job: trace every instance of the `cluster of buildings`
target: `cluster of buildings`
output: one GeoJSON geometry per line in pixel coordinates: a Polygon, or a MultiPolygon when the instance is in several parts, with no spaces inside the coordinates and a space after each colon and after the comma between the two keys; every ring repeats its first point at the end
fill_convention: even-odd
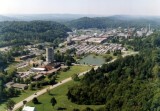
{"type": "MultiPolygon", "coordinates": [[[[125,51],[126,49],[120,44],[112,43],[108,43],[108,39],[109,40],[114,37],[119,38],[126,38],[124,39],[130,38],[136,36],[140,37],[145,36],[143,35],[148,36],[153,33],[153,32],[149,24],[149,28],[142,28],[138,30],[134,28],[128,28],[124,29],[120,27],[119,28],[111,29],[88,29],[86,30],[82,29],[77,31],[77,30],[70,32],[66,42],[64,42],[68,45],[59,49],[60,52],[65,53],[68,49],[72,49],[75,48],[76,54],[79,55],[91,53],[101,54],[105,54],[108,52],[121,51],[125,51]],[[75,41],[74,42],[74,43],[71,42],[75,41]]],[[[17,77],[24,78],[28,78],[33,75],[33,79],[36,81],[48,74],[57,72],[61,69],[66,68],[66,66],[62,63],[58,63],[54,61],[54,49],[51,47],[46,47],[46,51],[44,50],[45,44],[41,43],[43,44],[36,44],[43,46],[43,47],[42,51],[41,48],[37,48],[37,46],[30,45],[26,46],[24,50],[28,50],[30,54],[18,57],[20,63],[16,65],[16,68],[19,69],[29,66],[29,69],[24,72],[17,72],[17,77]],[[46,60],[34,60],[33,58],[37,57],[42,55],[46,55],[46,60]]],[[[26,89],[26,85],[11,82],[6,84],[7,87],[12,87],[22,89],[26,89]]],[[[10,50],[9,46],[4,48],[1,48],[0,51],[5,51],[10,50]]]]}
{"type": "MultiPolygon", "coordinates": [[[[19,69],[25,67],[30,66],[29,69],[24,72],[19,72],[17,71],[16,77],[24,79],[28,78],[32,76],[32,79],[35,81],[41,80],[46,75],[54,73],[62,69],[63,70],[69,67],[64,65],[66,64],[63,63],[59,63],[54,61],[54,49],[51,47],[47,48],[46,47],[46,52],[45,57],[46,55],[46,61],[41,60],[37,60],[34,62],[31,58],[33,57],[27,56],[26,55],[27,59],[23,59],[23,61],[16,65],[16,68],[19,69]],[[33,64],[38,64],[35,66],[33,66],[33,64]]],[[[8,82],[5,86],[9,88],[12,87],[18,89],[24,90],[27,89],[28,85],[26,84],[15,83],[11,81],[12,82],[8,82]]]]}
{"type": "Polygon", "coordinates": [[[30,59],[41,55],[45,53],[45,51],[44,50],[40,50],[37,48],[31,46],[33,45],[29,45],[25,47],[24,50],[28,50],[29,52],[29,54],[21,56],[15,58],[16,61],[26,61],[30,60],[30,59]]]}
{"type": "Polygon", "coordinates": [[[88,43],[92,43],[99,44],[103,43],[108,40],[111,36],[104,35],[100,36],[99,36],[96,34],[92,35],[87,35],[73,36],[71,37],[70,35],[67,39],[67,42],[70,43],[72,41],[79,42],[83,42],[81,41],[88,43]]]}
{"type": "MultiPolygon", "coordinates": [[[[107,37],[91,37],[83,35],[82,36],[76,37],[71,39],[71,41],[79,42],[84,41],[82,42],[96,43],[98,44],[103,43],[109,39],[109,37],[105,36],[107,37]]],[[[68,43],[70,42],[68,41],[67,41],[68,43]]]]}
{"type": "Polygon", "coordinates": [[[147,29],[147,26],[146,28],[142,28],[139,30],[137,30],[135,36],[140,37],[148,36],[152,34],[153,33],[153,29],[150,28],[150,23],[147,29]]]}
{"type": "Polygon", "coordinates": [[[108,51],[113,52],[119,50],[123,51],[126,50],[121,44],[116,44],[110,43],[103,45],[91,45],[83,43],[84,44],[78,44],[70,45],[59,50],[60,52],[64,53],[69,49],[75,48],[76,50],[76,54],[78,55],[90,53],[103,54],[107,53],[108,51]]]}
{"type": "MultiPolygon", "coordinates": [[[[102,29],[104,30],[97,29],[93,29],[81,30],[83,29],[76,31],[71,32],[73,33],[69,33],[70,36],[68,37],[73,41],[80,41],[92,43],[100,44],[105,42],[109,40],[114,37],[128,38],[131,37],[131,36],[135,29],[133,28],[126,29],[122,29],[120,26],[119,28],[113,29],[102,29]]],[[[68,42],[68,39],[67,40],[68,42]]]]}
{"type": "Polygon", "coordinates": [[[135,37],[143,37],[151,35],[153,33],[153,29],[150,28],[150,24],[148,27],[139,29],[133,28],[122,28],[120,27],[112,29],[113,28],[103,29],[86,29],[76,30],[68,34],[70,35],[67,39],[68,42],[75,41],[80,41],[87,42],[96,43],[100,44],[109,40],[111,39],[109,38],[116,38],[125,39],[129,39],[135,37]]]}
{"type": "Polygon", "coordinates": [[[52,47],[46,48],[46,61],[39,60],[39,61],[37,60],[36,62],[32,62],[30,61],[25,64],[25,62],[20,64],[22,65],[21,66],[17,65],[20,66],[17,68],[29,65],[34,66],[30,64],[37,64],[37,67],[31,67],[28,71],[24,72],[17,72],[17,77],[23,78],[27,78],[31,76],[32,75],[34,80],[38,80],[48,74],[57,72],[58,71],[61,69],[63,69],[65,65],[63,64],[65,63],[59,63],[54,61],[54,50],[52,47]]]}

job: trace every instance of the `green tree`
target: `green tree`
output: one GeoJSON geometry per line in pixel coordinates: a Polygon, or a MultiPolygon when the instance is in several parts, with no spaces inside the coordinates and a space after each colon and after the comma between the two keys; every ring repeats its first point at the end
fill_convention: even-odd
{"type": "Polygon", "coordinates": [[[15,102],[12,100],[8,100],[6,104],[7,111],[8,110],[12,110],[14,108],[15,102]]]}
{"type": "Polygon", "coordinates": [[[89,107],[87,107],[87,108],[82,111],[95,111],[89,107]]]}
{"type": "Polygon", "coordinates": [[[55,98],[53,97],[52,96],[50,103],[51,101],[52,106],[56,106],[55,105],[57,102],[55,98]]]}
{"type": "Polygon", "coordinates": [[[66,60],[66,63],[64,63],[68,66],[72,65],[71,64],[71,61],[70,60],[66,60]]]}
{"type": "Polygon", "coordinates": [[[32,103],[37,104],[40,102],[38,100],[35,96],[32,101],[32,103]]]}
{"type": "Polygon", "coordinates": [[[72,74],[72,80],[77,81],[79,81],[80,80],[78,76],[78,74],[74,74],[73,76],[72,74]]]}
{"type": "Polygon", "coordinates": [[[32,90],[33,90],[33,86],[32,82],[29,86],[29,89],[32,90]]]}
{"type": "Polygon", "coordinates": [[[3,84],[1,79],[0,81],[0,101],[2,101],[3,95],[3,84]]]}
{"type": "Polygon", "coordinates": [[[13,75],[16,74],[16,68],[15,67],[11,67],[7,70],[7,74],[11,77],[15,76],[13,75]]]}
{"type": "Polygon", "coordinates": [[[157,64],[153,67],[152,72],[155,78],[159,78],[160,76],[160,68],[157,64]]]}
{"type": "Polygon", "coordinates": [[[79,109],[75,108],[71,111],[81,111],[79,109]]]}

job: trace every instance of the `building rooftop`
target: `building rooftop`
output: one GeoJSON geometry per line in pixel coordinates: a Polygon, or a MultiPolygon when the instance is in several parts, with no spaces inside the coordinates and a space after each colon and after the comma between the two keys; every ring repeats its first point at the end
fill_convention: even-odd
{"type": "Polygon", "coordinates": [[[84,41],[89,42],[98,43],[102,43],[105,39],[106,41],[106,38],[96,38],[92,37],[94,38],[90,38],[84,41]]]}
{"type": "Polygon", "coordinates": [[[36,111],[35,108],[36,107],[24,106],[22,110],[23,111],[36,111]]]}
{"type": "Polygon", "coordinates": [[[45,68],[31,68],[31,70],[38,71],[45,71],[45,68]]]}
{"type": "Polygon", "coordinates": [[[8,82],[8,83],[4,85],[9,88],[11,87],[21,89],[26,89],[28,86],[25,84],[16,83],[12,82],[8,82]]]}
{"type": "Polygon", "coordinates": [[[7,85],[6,86],[10,85],[10,86],[14,84],[14,82],[9,82],[5,84],[7,85]]]}
{"type": "Polygon", "coordinates": [[[41,74],[39,74],[35,76],[34,79],[36,79],[36,80],[41,78],[42,77],[44,76],[41,74]]]}
{"type": "Polygon", "coordinates": [[[15,83],[12,85],[14,88],[25,89],[25,87],[28,87],[26,86],[28,85],[24,84],[15,83]]]}

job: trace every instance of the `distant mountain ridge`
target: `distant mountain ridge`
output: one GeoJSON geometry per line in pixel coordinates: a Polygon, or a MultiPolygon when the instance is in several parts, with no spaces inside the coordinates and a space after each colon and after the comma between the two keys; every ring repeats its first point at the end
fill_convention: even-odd
{"type": "Polygon", "coordinates": [[[46,21],[55,21],[65,25],[71,28],[81,29],[94,28],[101,28],[99,29],[106,28],[123,27],[145,27],[149,25],[156,27],[156,28],[160,26],[160,17],[152,16],[140,16],[122,15],[107,16],[89,15],[71,14],[26,14],[22,15],[0,15],[0,22],[5,21],[33,21],[37,20],[46,21]]]}
{"type": "Polygon", "coordinates": [[[159,27],[160,25],[160,18],[158,17],[146,17],[133,16],[115,15],[117,16],[101,17],[95,17],[91,18],[89,17],[85,17],[78,19],[70,21],[67,23],[66,24],[68,27],[73,28],[79,29],[96,28],[107,28],[122,27],[126,27],[124,28],[131,27],[145,27],[149,25],[149,24],[155,27],[159,27]]]}
{"type": "MultiPolygon", "coordinates": [[[[78,19],[85,16],[92,17],[96,17],[96,15],[87,15],[73,14],[18,14],[20,15],[16,14],[18,15],[14,14],[16,15],[12,14],[14,15],[2,15],[2,17],[4,16],[7,18],[2,20],[2,21],[6,21],[8,20],[7,17],[14,21],[16,18],[16,21],[32,21],[36,20],[51,21],[61,21],[59,22],[64,21],[68,21],[76,19],[78,19]]],[[[1,20],[1,15],[0,18],[1,20]]]]}
{"type": "Polygon", "coordinates": [[[19,20],[11,17],[0,15],[0,22],[5,21],[14,21],[19,20]]]}

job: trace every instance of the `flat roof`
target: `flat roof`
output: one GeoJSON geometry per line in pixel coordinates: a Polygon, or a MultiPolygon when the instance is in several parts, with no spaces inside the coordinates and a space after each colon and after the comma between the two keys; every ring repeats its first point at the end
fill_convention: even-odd
{"type": "Polygon", "coordinates": [[[91,42],[100,43],[108,38],[96,38],[92,37],[94,38],[90,38],[84,41],[89,42],[91,42]]]}
{"type": "Polygon", "coordinates": [[[25,106],[24,106],[22,110],[23,111],[35,111],[35,107],[25,106]]]}
{"type": "Polygon", "coordinates": [[[46,69],[44,68],[31,68],[32,70],[36,70],[43,71],[46,69]]]}
{"type": "Polygon", "coordinates": [[[26,84],[22,84],[16,83],[12,85],[14,88],[23,88],[27,86],[26,84]]]}
{"type": "Polygon", "coordinates": [[[34,77],[32,78],[36,79],[40,78],[44,75],[41,74],[39,74],[34,77]]]}

